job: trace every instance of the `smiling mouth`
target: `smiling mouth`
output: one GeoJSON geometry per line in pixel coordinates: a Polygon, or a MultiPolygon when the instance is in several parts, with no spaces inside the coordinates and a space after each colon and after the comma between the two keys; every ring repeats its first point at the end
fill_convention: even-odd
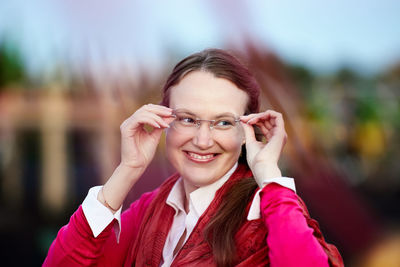
{"type": "Polygon", "coordinates": [[[187,157],[192,161],[200,163],[206,163],[212,161],[217,158],[217,157],[219,154],[210,153],[208,154],[200,154],[192,152],[186,151],[184,151],[187,157]]]}

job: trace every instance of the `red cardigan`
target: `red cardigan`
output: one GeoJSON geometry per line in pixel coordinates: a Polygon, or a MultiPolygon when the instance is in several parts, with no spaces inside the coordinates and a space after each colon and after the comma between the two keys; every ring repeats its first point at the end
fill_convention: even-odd
{"type": "MultiPolygon", "coordinates": [[[[268,255],[265,255],[271,266],[344,266],[340,255],[334,246],[325,243],[316,222],[305,215],[306,211],[302,208],[297,195],[291,190],[276,184],[268,184],[261,192],[261,219],[268,231],[265,241],[268,246],[268,255]]],[[[143,195],[136,201],[122,214],[120,240],[118,244],[113,228],[115,220],[95,239],[81,207],[73,214],[68,224],[61,228],[50,248],[43,266],[131,266],[133,261],[132,256],[132,247],[138,233],[145,213],[153,199],[157,196],[159,189],[143,195]]]]}

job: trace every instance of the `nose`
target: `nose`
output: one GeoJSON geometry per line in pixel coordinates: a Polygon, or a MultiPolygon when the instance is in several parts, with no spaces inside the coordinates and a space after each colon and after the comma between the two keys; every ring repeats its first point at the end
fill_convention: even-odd
{"type": "Polygon", "coordinates": [[[210,128],[210,122],[202,122],[197,130],[193,138],[193,143],[198,147],[201,149],[207,149],[213,146],[214,144],[214,140],[212,135],[212,131],[210,128]]]}

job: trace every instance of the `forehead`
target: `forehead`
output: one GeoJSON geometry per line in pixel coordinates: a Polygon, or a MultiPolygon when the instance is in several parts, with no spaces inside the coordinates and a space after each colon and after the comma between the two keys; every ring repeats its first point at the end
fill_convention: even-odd
{"type": "Polygon", "coordinates": [[[171,88],[169,107],[176,109],[185,109],[190,110],[199,115],[204,115],[209,114],[214,115],[217,113],[229,112],[238,115],[242,115],[246,108],[248,101],[248,96],[245,91],[241,90],[233,83],[227,79],[215,77],[212,73],[201,71],[195,71],[188,74],[176,85],[171,88]]]}

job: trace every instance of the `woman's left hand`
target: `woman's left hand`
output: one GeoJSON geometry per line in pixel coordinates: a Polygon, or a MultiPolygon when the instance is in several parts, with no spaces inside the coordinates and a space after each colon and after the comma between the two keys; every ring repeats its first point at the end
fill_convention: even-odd
{"type": "Polygon", "coordinates": [[[281,173],[278,165],[278,161],[287,139],[287,135],[284,126],[282,114],[272,110],[267,110],[265,112],[241,116],[241,123],[244,129],[246,142],[247,161],[259,185],[261,185],[264,180],[269,178],[280,177],[281,173]],[[266,140],[266,143],[256,140],[256,138],[253,126],[254,124],[260,129],[266,140]]]}

